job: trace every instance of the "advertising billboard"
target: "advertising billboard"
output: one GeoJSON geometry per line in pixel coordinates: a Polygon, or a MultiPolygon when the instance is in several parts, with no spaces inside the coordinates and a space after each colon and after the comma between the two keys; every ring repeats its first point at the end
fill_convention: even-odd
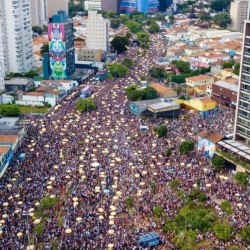
{"type": "Polygon", "coordinates": [[[50,65],[51,72],[50,76],[53,78],[58,79],[63,79],[67,78],[66,69],[66,54],[65,37],[65,33],[64,24],[60,24],[50,23],[48,26],[49,47],[50,65]]]}

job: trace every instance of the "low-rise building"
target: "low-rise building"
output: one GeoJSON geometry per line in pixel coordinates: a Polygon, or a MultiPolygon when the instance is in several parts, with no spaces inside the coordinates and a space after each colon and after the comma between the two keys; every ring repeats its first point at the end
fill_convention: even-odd
{"type": "Polygon", "coordinates": [[[8,91],[16,91],[20,90],[25,92],[29,90],[30,87],[34,85],[34,83],[32,79],[24,78],[9,78],[11,79],[6,79],[4,80],[5,90],[8,91]]]}
{"type": "Polygon", "coordinates": [[[220,141],[224,138],[224,136],[218,133],[211,131],[201,131],[198,135],[198,150],[201,152],[206,156],[212,158],[215,153],[216,149],[216,143],[220,141]]]}
{"type": "Polygon", "coordinates": [[[162,97],[166,99],[169,98],[176,98],[177,96],[177,92],[171,88],[167,87],[162,84],[157,83],[154,83],[150,84],[150,87],[154,88],[156,90],[160,97],[162,97]]]}
{"type": "Polygon", "coordinates": [[[231,106],[235,106],[237,102],[238,89],[238,85],[237,85],[233,83],[229,83],[225,81],[216,81],[212,86],[212,97],[217,103],[226,105],[231,106]]]}
{"type": "Polygon", "coordinates": [[[214,81],[214,77],[207,75],[197,75],[199,76],[195,76],[186,78],[186,85],[192,88],[199,87],[197,86],[212,84],[214,81]]]}
{"type": "Polygon", "coordinates": [[[181,100],[179,99],[175,101],[179,104],[180,104],[184,105],[186,108],[191,109],[198,111],[201,115],[206,116],[212,115],[213,114],[217,111],[216,107],[217,107],[216,101],[208,97],[203,97],[201,98],[196,98],[189,100],[181,100]]]}

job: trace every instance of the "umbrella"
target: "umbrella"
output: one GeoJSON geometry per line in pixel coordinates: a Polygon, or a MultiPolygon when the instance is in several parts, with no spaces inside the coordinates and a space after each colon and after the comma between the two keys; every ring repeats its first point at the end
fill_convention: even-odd
{"type": "Polygon", "coordinates": [[[77,222],[81,222],[82,221],[82,217],[77,217],[76,220],[77,222]]]}
{"type": "Polygon", "coordinates": [[[26,250],[34,250],[35,248],[35,246],[33,245],[31,245],[27,247],[26,250]]]}
{"type": "Polygon", "coordinates": [[[99,220],[103,220],[105,218],[101,215],[97,218],[99,218],[99,220]]]}
{"type": "Polygon", "coordinates": [[[79,201],[78,200],[78,198],[77,197],[73,197],[72,201],[73,200],[75,202],[79,201]]]}
{"type": "Polygon", "coordinates": [[[109,231],[108,229],[108,234],[112,235],[112,233],[113,235],[115,231],[113,230],[115,229],[110,229],[109,231]]]}
{"type": "Polygon", "coordinates": [[[109,223],[109,225],[114,225],[114,221],[112,220],[110,220],[109,223]]]}
{"type": "Polygon", "coordinates": [[[23,203],[24,202],[20,201],[19,200],[18,205],[22,205],[23,203]]]}
{"type": "Polygon", "coordinates": [[[23,233],[22,232],[18,232],[17,235],[18,239],[19,238],[23,236],[23,233]]]}
{"type": "Polygon", "coordinates": [[[10,204],[8,202],[4,202],[3,205],[5,207],[6,207],[10,204]]]}
{"type": "Polygon", "coordinates": [[[206,187],[211,187],[211,184],[209,182],[207,185],[206,183],[206,187]]]}
{"type": "Polygon", "coordinates": [[[36,219],[34,222],[34,224],[39,224],[41,221],[41,219],[36,219]]]}
{"type": "Polygon", "coordinates": [[[90,165],[93,167],[99,167],[101,165],[97,162],[95,162],[90,165]]]}
{"type": "Polygon", "coordinates": [[[5,219],[9,216],[7,214],[3,214],[2,217],[4,219],[5,219]]]}
{"type": "Polygon", "coordinates": [[[66,235],[67,234],[71,234],[72,233],[72,229],[68,228],[65,230],[66,235]]]}

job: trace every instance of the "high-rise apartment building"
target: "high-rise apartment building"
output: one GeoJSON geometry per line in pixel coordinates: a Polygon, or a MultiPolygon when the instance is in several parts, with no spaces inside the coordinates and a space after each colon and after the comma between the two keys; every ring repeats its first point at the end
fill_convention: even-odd
{"type": "Polygon", "coordinates": [[[47,24],[48,15],[48,11],[47,0],[30,0],[31,2],[31,9],[32,25],[34,26],[36,25],[41,26],[45,24],[47,24]]]}
{"type": "Polygon", "coordinates": [[[105,11],[111,11],[118,12],[120,8],[121,0],[101,0],[101,9],[105,11]]]}
{"type": "Polygon", "coordinates": [[[84,8],[86,11],[90,11],[101,10],[101,0],[85,0],[84,3],[84,8]]]}
{"type": "Polygon", "coordinates": [[[0,18],[2,25],[2,32],[0,33],[4,50],[3,51],[5,67],[5,72],[25,72],[29,71],[32,67],[33,63],[33,56],[32,33],[31,17],[30,4],[30,0],[0,0],[0,18]]]}
{"type": "MultiPolygon", "coordinates": [[[[3,46],[2,37],[0,34],[0,87],[0,91],[5,89],[4,84],[5,69],[4,62],[4,58],[3,49],[4,51],[3,46]]],[[[2,30],[1,21],[0,19],[0,33],[1,35],[2,34],[2,30]]]]}
{"type": "Polygon", "coordinates": [[[136,11],[145,13],[148,12],[157,12],[159,9],[159,0],[122,0],[120,10],[126,13],[131,13],[136,12],[136,11]]]}
{"type": "Polygon", "coordinates": [[[74,75],[75,69],[75,57],[74,40],[73,21],[67,19],[67,15],[65,11],[58,11],[58,15],[53,15],[49,20],[48,28],[49,46],[49,65],[50,71],[49,69],[51,79],[65,79],[70,78],[73,73],[74,75]]]}
{"type": "Polygon", "coordinates": [[[88,14],[88,18],[86,22],[86,36],[87,34],[86,41],[86,47],[92,49],[101,49],[106,52],[109,53],[110,46],[109,45],[109,21],[108,19],[104,19],[101,14],[98,14],[97,11],[89,11],[88,14]]]}
{"type": "Polygon", "coordinates": [[[48,12],[48,17],[52,17],[52,16],[57,14],[58,11],[65,11],[68,15],[68,2],[70,1],[66,0],[47,0],[48,12]]]}
{"type": "Polygon", "coordinates": [[[236,110],[235,133],[234,140],[243,140],[246,144],[250,144],[250,20],[245,21],[245,25],[243,37],[243,48],[241,62],[241,66],[239,84],[239,88],[237,106],[236,110]]]}
{"type": "Polygon", "coordinates": [[[232,22],[230,26],[231,29],[234,30],[241,32],[243,32],[244,26],[244,21],[247,19],[248,15],[248,0],[236,0],[232,2],[231,1],[230,15],[232,22]]]}

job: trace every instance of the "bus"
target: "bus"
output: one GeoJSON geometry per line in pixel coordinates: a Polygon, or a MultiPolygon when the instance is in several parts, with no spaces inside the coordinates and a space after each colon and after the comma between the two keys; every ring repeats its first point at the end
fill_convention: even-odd
{"type": "Polygon", "coordinates": [[[83,86],[85,87],[81,89],[80,93],[80,97],[82,98],[86,98],[91,96],[94,92],[94,87],[91,85],[85,85],[87,86],[83,86]]]}

